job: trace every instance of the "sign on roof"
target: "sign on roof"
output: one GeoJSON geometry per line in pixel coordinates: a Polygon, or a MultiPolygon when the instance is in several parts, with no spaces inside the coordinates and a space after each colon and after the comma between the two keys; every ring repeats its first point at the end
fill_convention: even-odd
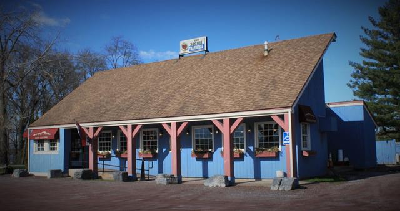
{"type": "Polygon", "coordinates": [[[200,37],[196,38],[187,40],[180,41],[180,55],[189,54],[204,51],[208,51],[207,38],[208,37],[200,37]]]}

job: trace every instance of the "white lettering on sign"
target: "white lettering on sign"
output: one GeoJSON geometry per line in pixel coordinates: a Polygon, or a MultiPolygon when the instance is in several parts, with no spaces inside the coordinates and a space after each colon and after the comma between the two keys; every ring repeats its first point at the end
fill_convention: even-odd
{"type": "Polygon", "coordinates": [[[186,40],[184,40],[180,42],[180,55],[189,54],[208,50],[207,41],[207,37],[201,37],[192,39],[186,40]]]}

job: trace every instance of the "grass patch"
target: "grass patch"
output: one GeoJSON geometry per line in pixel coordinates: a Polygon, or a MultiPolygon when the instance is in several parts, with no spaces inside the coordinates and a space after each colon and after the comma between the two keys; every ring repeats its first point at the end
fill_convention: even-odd
{"type": "Polygon", "coordinates": [[[311,178],[304,181],[311,182],[316,182],[320,183],[325,182],[342,182],[347,180],[341,177],[314,177],[316,178],[311,178]]]}

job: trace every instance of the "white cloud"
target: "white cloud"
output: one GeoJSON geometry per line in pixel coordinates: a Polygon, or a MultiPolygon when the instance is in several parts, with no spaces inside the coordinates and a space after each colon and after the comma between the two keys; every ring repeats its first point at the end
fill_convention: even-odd
{"type": "Polygon", "coordinates": [[[171,51],[157,52],[153,50],[148,50],[150,51],[140,51],[139,53],[140,57],[146,61],[155,61],[166,60],[171,59],[178,58],[178,52],[171,51]]]}
{"type": "Polygon", "coordinates": [[[33,7],[35,8],[37,12],[34,14],[33,19],[39,23],[40,24],[47,26],[64,26],[71,22],[69,18],[56,19],[58,18],[49,17],[45,12],[44,12],[42,7],[41,6],[41,5],[34,3],[32,3],[33,7]]]}

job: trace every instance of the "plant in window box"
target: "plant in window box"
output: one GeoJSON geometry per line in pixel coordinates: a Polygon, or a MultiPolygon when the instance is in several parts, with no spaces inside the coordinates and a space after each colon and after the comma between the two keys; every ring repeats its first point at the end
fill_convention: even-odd
{"type": "Polygon", "coordinates": [[[100,158],[104,158],[102,159],[106,158],[106,159],[111,157],[111,153],[108,151],[100,151],[102,152],[98,152],[99,159],[100,158]]]}
{"type": "Polygon", "coordinates": [[[212,152],[210,150],[206,149],[197,148],[196,150],[192,150],[191,155],[193,157],[204,159],[207,159],[212,157],[212,152]]]}
{"type": "Polygon", "coordinates": [[[273,146],[275,147],[267,148],[256,148],[256,157],[277,157],[279,152],[279,147],[277,146],[273,146]]]}
{"type": "Polygon", "coordinates": [[[114,150],[115,156],[123,158],[127,158],[127,151],[125,150],[126,151],[122,151],[118,149],[116,149],[115,152],[114,150]]]}
{"type": "MultiPolygon", "coordinates": [[[[244,155],[244,150],[238,148],[234,148],[233,150],[233,154],[234,158],[242,158],[244,155]]],[[[223,150],[221,150],[221,157],[223,157],[223,150]]]]}
{"type": "Polygon", "coordinates": [[[147,149],[143,150],[140,150],[139,153],[139,157],[146,158],[152,158],[156,157],[157,153],[157,151],[153,149],[147,149]]]}

